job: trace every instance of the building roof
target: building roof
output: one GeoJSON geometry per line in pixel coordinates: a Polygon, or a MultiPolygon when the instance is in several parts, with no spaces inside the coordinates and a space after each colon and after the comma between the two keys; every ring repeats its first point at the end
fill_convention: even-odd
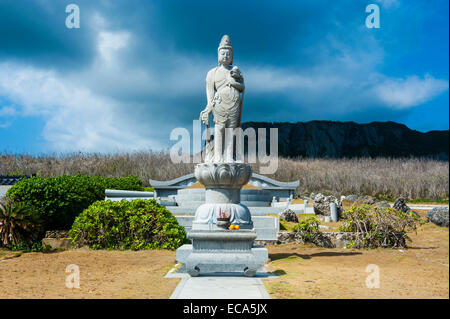
{"type": "Polygon", "coordinates": [[[28,178],[36,175],[34,175],[34,174],[32,175],[0,175],[0,185],[12,185],[19,181],[20,179],[24,178],[28,178]]]}

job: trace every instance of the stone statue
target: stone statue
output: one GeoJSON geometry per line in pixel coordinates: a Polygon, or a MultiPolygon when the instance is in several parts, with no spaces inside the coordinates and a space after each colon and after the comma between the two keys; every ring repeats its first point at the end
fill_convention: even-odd
{"type": "Polygon", "coordinates": [[[207,128],[208,132],[206,150],[205,162],[221,163],[225,162],[229,163],[233,162],[233,141],[225,141],[225,128],[237,128],[241,126],[241,121],[243,98],[245,88],[243,76],[237,66],[232,67],[233,59],[233,51],[230,39],[228,35],[224,35],[221,40],[218,50],[218,66],[212,69],[207,73],[206,82],[207,106],[200,114],[200,118],[207,128]],[[214,128],[214,139],[212,142],[209,136],[209,115],[211,112],[213,116],[214,128]]]}
{"type": "Polygon", "coordinates": [[[245,276],[254,276],[268,257],[267,249],[253,247],[254,241],[257,237],[249,209],[240,202],[240,192],[242,187],[248,183],[252,175],[251,166],[247,163],[234,161],[233,144],[232,138],[228,141],[226,130],[240,128],[244,88],[244,81],[241,73],[237,67],[232,67],[233,57],[233,52],[229,36],[225,35],[221,40],[218,50],[218,59],[219,65],[208,72],[206,80],[207,106],[200,114],[201,119],[207,128],[207,140],[205,162],[196,165],[194,173],[196,178],[205,188],[205,202],[196,209],[192,227],[188,234],[188,238],[192,241],[192,245],[184,245],[182,251],[176,255],[184,256],[183,260],[187,273],[193,276],[198,276],[202,272],[239,272],[243,271],[245,276]],[[214,123],[214,141],[209,138],[209,116],[212,112],[214,123]],[[233,230],[235,225],[239,226],[238,230],[233,230]]]}
{"type": "Polygon", "coordinates": [[[226,141],[225,129],[230,129],[240,128],[241,122],[243,95],[245,87],[243,77],[240,71],[236,66],[232,67],[233,57],[233,52],[229,36],[223,35],[218,50],[218,61],[219,65],[208,72],[206,79],[207,107],[200,113],[200,118],[206,126],[209,134],[209,114],[212,113],[214,124],[214,141],[207,137],[205,163],[197,164],[195,170],[195,175],[198,181],[205,186],[205,203],[197,208],[193,225],[193,229],[206,229],[210,220],[215,225],[219,212],[226,212],[232,223],[239,224],[242,229],[253,229],[250,212],[246,206],[240,203],[240,189],[249,182],[252,172],[249,164],[235,162],[233,157],[233,140],[226,141]]]}

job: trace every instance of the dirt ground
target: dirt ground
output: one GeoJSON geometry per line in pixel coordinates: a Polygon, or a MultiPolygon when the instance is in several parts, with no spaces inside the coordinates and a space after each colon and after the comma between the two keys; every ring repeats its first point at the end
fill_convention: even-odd
{"type": "MultiPolygon", "coordinates": [[[[431,223],[427,223],[415,234],[409,235],[413,241],[408,249],[382,249],[370,250],[348,249],[329,249],[306,245],[289,244],[268,246],[271,261],[267,266],[280,277],[262,280],[271,298],[292,298],[296,299],[309,298],[410,298],[449,298],[449,229],[436,226],[431,223]],[[370,264],[377,265],[379,270],[379,288],[366,288],[366,282],[368,276],[374,276],[374,271],[366,272],[366,267],[370,264]]],[[[375,281],[367,280],[373,285],[375,281]]]]}
{"type": "Polygon", "coordinates": [[[175,264],[175,251],[119,251],[69,250],[65,251],[46,253],[25,253],[16,258],[2,259],[6,257],[15,257],[10,253],[0,254],[0,298],[162,298],[169,298],[180,279],[162,278],[175,264]],[[80,275],[80,289],[74,288],[70,289],[66,287],[66,277],[72,273],[66,273],[66,267],[71,264],[79,265],[80,275]]]}
{"type": "MultiPolygon", "coordinates": [[[[329,249],[306,245],[291,244],[267,246],[271,261],[267,266],[280,277],[263,279],[263,283],[272,298],[445,298],[449,298],[449,229],[436,226],[430,222],[420,228],[417,235],[409,234],[413,241],[409,249],[384,249],[368,250],[346,249],[329,249]],[[366,288],[366,280],[370,273],[366,272],[366,268],[370,263],[379,266],[380,288],[366,288]]],[[[0,250],[0,298],[169,298],[180,279],[168,279],[163,276],[175,265],[175,251],[126,251],[88,250],[78,249],[74,250],[44,253],[20,253],[0,250]],[[66,287],[66,267],[71,264],[79,265],[80,272],[80,289],[70,289],[66,287]]]]}

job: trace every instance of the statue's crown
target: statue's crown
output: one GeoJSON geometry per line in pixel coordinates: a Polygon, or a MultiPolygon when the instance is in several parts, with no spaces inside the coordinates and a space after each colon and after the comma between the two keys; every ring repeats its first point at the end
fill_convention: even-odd
{"type": "Polygon", "coordinates": [[[233,50],[232,49],[232,47],[230,37],[228,35],[224,35],[221,40],[218,50],[225,48],[233,50]]]}

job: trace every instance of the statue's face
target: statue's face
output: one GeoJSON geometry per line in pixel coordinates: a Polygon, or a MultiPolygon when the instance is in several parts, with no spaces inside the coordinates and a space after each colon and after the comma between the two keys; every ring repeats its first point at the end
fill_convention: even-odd
{"type": "Polygon", "coordinates": [[[231,65],[233,57],[232,52],[230,49],[224,48],[222,49],[220,49],[218,53],[218,61],[220,64],[227,65],[231,65]]]}

